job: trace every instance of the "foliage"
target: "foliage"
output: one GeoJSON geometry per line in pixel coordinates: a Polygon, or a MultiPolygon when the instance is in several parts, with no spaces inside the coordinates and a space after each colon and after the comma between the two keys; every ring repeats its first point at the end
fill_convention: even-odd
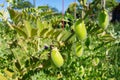
{"type": "MultiPolygon", "coordinates": [[[[77,25],[75,25],[79,20],[80,19],[75,19],[72,15],[72,14],[66,12],[64,19],[63,21],[62,16],[62,15],[52,10],[47,6],[40,6],[36,8],[26,8],[19,10],[12,9],[11,7],[8,7],[8,11],[10,15],[10,20],[4,20],[4,17],[3,19],[0,23],[0,73],[1,73],[0,77],[4,78],[5,77],[10,80],[90,80],[110,80],[108,79],[119,80],[120,78],[120,58],[119,60],[120,54],[119,56],[120,48],[120,34],[119,23],[115,25],[113,24],[109,24],[108,29],[104,30],[98,25],[97,18],[97,14],[101,11],[100,7],[99,7],[95,5],[100,5],[100,4],[99,0],[94,0],[96,1],[93,1],[91,6],[91,10],[87,9],[84,6],[82,11],[80,12],[84,11],[84,17],[82,13],[81,18],[83,16],[83,18],[87,32],[87,38],[84,40],[80,40],[80,39],[76,37],[75,29],[73,28],[77,25]],[[58,68],[54,63],[51,58],[51,53],[52,47],[56,47],[58,48],[60,53],[64,60],[64,65],[58,68]],[[76,53],[82,45],[83,50],[81,56],[77,57],[76,53]],[[65,23],[64,28],[62,26],[62,21],[66,22],[65,23]],[[96,15],[93,17],[89,16],[94,13],[96,15]],[[93,10],[96,9],[96,11],[93,10]]],[[[1,13],[1,15],[5,15],[3,14],[1,13]]]]}
{"type": "Polygon", "coordinates": [[[28,8],[33,7],[32,3],[26,0],[6,0],[12,8],[17,9],[28,8]]]}

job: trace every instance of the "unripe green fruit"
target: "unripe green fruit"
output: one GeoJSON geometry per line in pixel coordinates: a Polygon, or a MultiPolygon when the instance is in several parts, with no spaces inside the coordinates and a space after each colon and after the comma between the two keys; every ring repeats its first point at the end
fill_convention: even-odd
{"type": "Polygon", "coordinates": [[[102,10],[104,11],[101,11],[98,17],[98,25],[104,29],[106,29],[109,24],[109,16],[107,11],[106,10],[102,10]]]}
{"type": "Polygon", "coordinates": [[[83,50],[84,50],[82,46],[77,46],[76,49],[76,56],[78,57],[82,56],[83,52],[83,50]]]}
{"type": "Polygon", "coordinates": [[[63,58],[57,48],[58,47],[56,47],[52,49],[51,54],[51,58],[53,62],[57,67],[61,67],[62,66],[64,62],[63,58]]]}
{"type": "Polygon", "coordinates": [[[76,34],[80,40],[85,40],[87,37],[87,33],[86,28],[84,22],[85,21],[79,20],[78,20],[75,25],[75,28],[74,29],[76,34]]]}

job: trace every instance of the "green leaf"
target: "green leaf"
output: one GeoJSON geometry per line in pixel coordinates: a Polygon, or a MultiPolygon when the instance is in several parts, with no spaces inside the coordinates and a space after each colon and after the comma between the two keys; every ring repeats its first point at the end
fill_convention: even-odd
{"type": "Polygon", "coordinates": [[[44,8],[48,9],[50,7],[46,6],[38,6],[38,9],[46,9],[44,8]]]}
{"type": "Polygon", "coordinates": [[[3,15],[0,11],[0,15],[3,16],[3,15]]]}
{"type": "Polygon", "coordinates": [[[88,37],[85,42],[85,44],[89,49],[90,41],[90,37],[88,37]]]}
{"type": "Polygon", "coordinates": [[[46,37],[51,38],[53,37],[53,34],[55,30],[53,29],[48,29],[50,30],[46,33],[46,37]]]}
{"type": "Polygon", "coordinates": [[[66,40],[66,41],[74,43],[73,42],[75,41],[76,35],[74,34],[73,33],[71,37],[70,35],[68,40],[66,40]]]}
{"type": "Polygon", "coordinates": [[[23,38],[27,38],[27,34],[21,29],[18,27],[13,26],[13,28],[21,35],[25,37],[23,38]]]}
{"type": "Polygon", "coordinates": [[[63,34],[64,34],[61,39],[62,41],[66,41],[71,35],[73,33],[66,31],[64,31],[63,34]]]}
{"type": "Polygon", "coordinates": [[[6,75],[10,78],[14,77],[13,76],[13,72],[12,72],[5,68],[4,71],[6,75]]]}
{"type": "Polygon", "coordinates": [[[48,29],[44,34],[43,33],[44,37],[48,38],[52,38],[52,37],[54,30],[55,29],[48,29]]]}
{"type": "Polygon", "coordinates": [[[28,37],[32,37],[32,27],[29,21],[25,21],[24,19],[24,23],[27,33],[28,37]]]}
{"type": "Polygon", "coordinates": [[[15,18],[17,14],[16,13],[13,9],[9,8],[7,8],[10,15],[10,18],[13,19],[15,18]]]}
{"type": "Polygon", "coordinates": [[[40,34],[40,37],[46,37],[44,35],[48,30],[48,28],[46,28],[42,30],[40,34]]]}
{"type": "MultiPolygon", "coordinates": [[[[24,66],[25,62],[28,57],[28,56],[24,50],[25,49],[19,48],[15,48],[13,49],[12,50],[15,58],[18,62],[17,66],[15,63],[16,68],[17,67],[19,67],[19,68],[24,66]]],[[[25,46],[24,43],[23,46],[25,46]]],[[[21,45],[21,47],[22,47],[22,46],[21,45]]]]}
{"type": "Polygon", "coordinates": [[[53,34],[53,38],[57,39],[58,35],[62,32],[62,29],[55,29],[54,33],[53,34]]]}
{"type": "Polygon", "coordinates": [[[108,34],[104,34],[102,37],[101,35],[99,39],[104,42],[111,42],[115,40],[115,39],[112,35],[108,34]]]}
{"type": "Polygon", "coordinates": [[[7,80],[7,78],[1,74],[0,75],[0,79],[3,80],[7,80]]]}
{"type": "Polygon", "coordinates": [[[40,36],[40,34],[44,27],[42,23],[38,18],[37,20],[37,25],[38,31],[37,32],[37,36],[40,36]]]}
{"type": "Polygon", "coordinates": [[[56,14],[52,12],[41,12],[40,14],[41,16],[45,16],[53,14],[56,14]]]}
{"type": "Polygon", "coordinates": [[[32,28],[31,34],[32,38],[33,36],[37,36],[37,30],[39,29],[35,28],[32,28]]]}

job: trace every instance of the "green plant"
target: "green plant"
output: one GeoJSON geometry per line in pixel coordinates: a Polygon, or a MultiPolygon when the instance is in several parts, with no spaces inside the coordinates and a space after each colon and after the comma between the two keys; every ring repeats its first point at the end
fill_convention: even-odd
{"type": "MultiPolygon", "coordinates": [[[[102,30],[95,19],[99,16],[95,15],[93,19],[89,15],[90,12],[93,13],[93,9],[97,9],[95,12],[96,15],[99,11],[99,7],[95,5],[100,5],[99,0],[96,0],[92,2],[92,6],[91,11],[86,9],[87,8],[83,7],[83,10],[87,11],[84,14],[83,18],[84,22],[83,22],[79,19],[74,19],[72,15],[68,13],[65,14],[65,18],[64,20],[67,24],[62,29],[61,20],[61,14],[57,14],[53,11],[49,10],[48,6],[40,6],[36,8],[30,8],[22,9],[21,11],[15,10],[11,8],[7,8],[10,15],[10,20],[3,19],[0,23],[0,72],[2,77],[6,77],[7,79],[16,80],[51,80],[96,80],[100,79],[104,80],[113,79],[119,80],[120,78],[120,61],[119,57],[120,47],[120,37],[119,24],[113,25],[115,24],[110,24],[106,30],[102,30]],[[59,51],[57,50],[57,54],[60,53],[61,58],[59,57],[61,62],[60,65],[55,62],[52,57],[52,53],[56,52],[56,50],[53,50],[55,46],[56,47],[60,50],[59,51]],[[85,36],[84,40],[79,39],[77,35],[76,34],[80,35],[79,34],[79,29],[78,27],[75,31],[76,26],[79,27],[83,27],[85,28],[80,28],[80,30],[86,30],[85,36]],[[94,8],[93,6],[93,2],[95,6],[94,8]],[[77,34],[76,30],[78,30],[77,34]],[[64,63],[63,65],[63,61],[64,59],[64,63]]],[[[55,59],[58,58],[53,55],[54,59],[55,59]]]]}

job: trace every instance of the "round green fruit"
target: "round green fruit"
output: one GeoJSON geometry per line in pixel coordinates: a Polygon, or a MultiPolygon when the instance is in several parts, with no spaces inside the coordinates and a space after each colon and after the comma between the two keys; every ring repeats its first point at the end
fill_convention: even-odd
{"type": "Polygon", "coordinates": [[[98,19],[98,25],[104,29],[106,29],[109,24],[109,16],[107,11],[106,10],[102,10],[99,14],[98,19]]]}
{"type": "Polygon", "coordinates": [[[78,20],[75,25],[75,28],[74,29],[76,34],[80,40],[85,40],[87,37],[87,31],[83,20],[78,20]]]}
{"type": "Polygon", "coordinates": [[[51,54],[51,58],[53,62],[57,67],[61,67],[64,63],[63,57],[61,55],[57,48],[58,47],[56,47],[52,49],[51,54]]]}

